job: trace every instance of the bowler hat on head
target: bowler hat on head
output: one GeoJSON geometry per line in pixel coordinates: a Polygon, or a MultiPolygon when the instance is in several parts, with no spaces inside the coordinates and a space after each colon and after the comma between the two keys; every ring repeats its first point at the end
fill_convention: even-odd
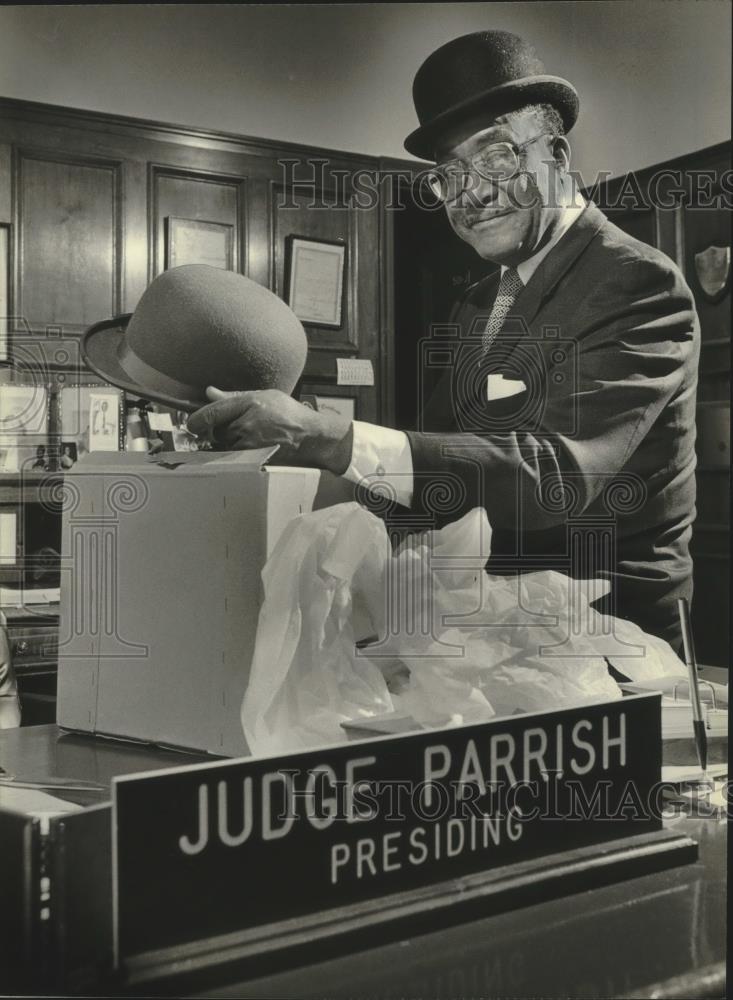
{"type": "Polygon", "coordinates": [[[277,388],[291,394],[304,368],[308,343],[302,324],[288,306],[272,292],[243,275],[206,265],[191,264],[164,271],[145,290],[134,312],[98,323],[87,329],[82,342],[82,356],[87,365],[108,382],[127,391],[177,409],[193,411],[206,403],[205,386],[235,391],[277,388]]]}
{"type": "Polygon", "coordinates": [[[563,119],[565,130],[569,131],[578,117],[579,99],[574,87],[564,79],[546,74],[544,66],[531,45],[517,35],[502,31],[484,31],[461,36],[445,44],[431,54],[418,69],[413,86],[413,98],[420,126],[407,137],[404,144],[409,153],[428,159],[434,159],[436,143],[446,129],[483,111],[490,118],[507,113],[528,104],[547,103],[555,107],[563,119]]]}

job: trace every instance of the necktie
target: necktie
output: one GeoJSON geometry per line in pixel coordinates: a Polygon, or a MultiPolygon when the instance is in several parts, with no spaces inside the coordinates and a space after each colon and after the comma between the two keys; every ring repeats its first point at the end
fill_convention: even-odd
{"type": "Polygon", "coordinates": [[[502,327],[503,323],[521,291],[524,286],[516,269],[507,267],[501,277],[497,294],[482,340],[482,357],[487,354],[502,327]]]}

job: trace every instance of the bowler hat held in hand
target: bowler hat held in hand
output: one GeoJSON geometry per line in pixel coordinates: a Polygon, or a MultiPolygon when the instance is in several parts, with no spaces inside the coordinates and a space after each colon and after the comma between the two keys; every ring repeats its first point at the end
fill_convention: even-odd
{"type": "Polygon", "coordinates": [[[544,66],[531,45],[517,35],[502,31],[482,31],[455,38],[432,53],[418,69],[413,86],[413,98],[420,126],[406,138],[404,145],[410,153],[428,159],[436,159],[436,144],[446,129],[481,113],[486,113],[486,126],[491,125],[491,119],[530,104],[547,103],[556,108],[562,117],[565,129],[569,131],[577,119],[579,107],[578,95],[572,85],[564,79],[546,74],[544,66]]]}
{"type": "Polygon", "coordinates": [[[307,339],[301,323],[289,307],[272,292],[243,275],[206,265],[189,264],[163,272],[148,286],[134,312],[98,323],[86,330],[81,353],[86,364],[110,384],[179,410],[194,411],[208,402],[205,391],[208,385],[231,391],[278,389],[291,394],[302,372],[307,354],[307,339]]]}

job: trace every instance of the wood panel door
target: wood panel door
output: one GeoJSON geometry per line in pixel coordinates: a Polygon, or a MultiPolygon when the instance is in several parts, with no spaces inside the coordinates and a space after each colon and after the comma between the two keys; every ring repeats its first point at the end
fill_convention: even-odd
{"type": "Polygon", "coordinates": [[[341,325],[339,329],[305,323],[309,349],[301,389],[308,394],[322,394],[333,398],[354,399],[356,419],[379,423],[381,411],[380,396],[384,387],[379,383],[380,367],[380,304],[379,217],[377,207],[366,209],[357,207],[350,195],[338,196],[336,190],[325,187],[309,192],[272,184],[272,224],[271,287],[281,298],[287,298],[288,285],[289,239],[296,236],[345,246],[345,275],[341,325]],[[356,358],[369,361],[375,374],[375,385],[334,387],[337,382],[337,358],[356,358]]]}
{"type": "Polygon", "coordinates": [[[13,276],[10,313],[18,318],[12,342],[52,372],[79,372],[78,338],[90,324],[134,309],[148,283],[166,267],[167,228],[173,218],[227,227],[232,235],[232,268],[285,296],[285,245],[289,234],[345,242],[347,262],[344,319],[341,330],[308,327],[310,349],[303,383],[335,395],[337,357],[368,359],[373,365],[376,384],[349,390],[357,402],[358,416],[371,421],[389,420],[393,407],[391,374],[390,307],[385,290],[383,260],[392,252],[377,205],[357,208],[347,191],[355,172],[377,172],[377,159],[231,134],[0,98],[0,224],[10,225],[13,276]],[[294,178],[290,164],[306,171],[314,164],[328,164],[320,184],[327,208],[312,207],[301,190],[282,198],[294,178]]]}
{"type": "Polygon", "coordinates": [[[702,330],[698,385],[697,430],[697,511],[691,546],[694,564],[694,590],[691,618],[699,662],[728,668],[729,662],[730,572],[730,356],[731,274],[723,287],[711,294],[705,290],[699,256],[717,250],[724,256],[731,246],[730,194],[725,192],[722,181],[730,167],[730,145],[726,143],[636,172],[633,183],[622,177],[609,181],[599,192],[599,203],[615,223],[630,234],[661,249],[677,263],[693,293],[702,330]]]}
{"type": "Polygon", "coordinates": [[[156,164],[150,164],[149,187],[151,204],[150,219],[150,275],[151,279],[171,265],[167,257],[167,241],[169,237],[171,220],[177,219],[213,223],[230,228],[232,251],[232,270],[245,273],[247,257],[246,244],[247,234],[245,226],[247,197],[246,178],[224,175],[209,171],[200,171],[156,164]]]}
{"type": "MultiPolygon", "coordinates": [[[[695,592],[693,600],[693,621],[698,657],[702,662],[727,667],[729,663],[730,609],[730,432],[731,284],[730,271],[724,287],[715,290],[716,264],[731,248],[731,211],[722,205],[685,209],[680,251],[687,280],[694,294],[701,327],[701,348],[698,390],[697,428],[697,503],[698,515],[693,531],[692,551],[695,564],[695,592]]],[[[714,198],[722,195],[720,181],[723,171],[730,168],[730,156],[722,153],[714,167],[715,180],[711,193],[714,198]]]]}
{"type": "Polygon", "coordinates": [[[34,332],[61,326],[67,332],[78,333],[94,322],[119,313],[121,295],[122,163],[83,155],[63,155],[54,150],[21,148],[16,148],[13,167],[14,225],[17,236],[15,259],[14,314],[34,332]]]}

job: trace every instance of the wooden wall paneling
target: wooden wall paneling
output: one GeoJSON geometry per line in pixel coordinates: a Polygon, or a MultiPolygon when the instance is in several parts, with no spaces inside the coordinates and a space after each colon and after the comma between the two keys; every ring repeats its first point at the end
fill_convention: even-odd
{"type": "Polygon", "coordinates": [[[12,223],[12,146],[8,143],[0,142],[0,223],[12,223]]]}
{"type": "Polygon", "coordinates": [[[684,271],[684,247],[683,240],[684,210],[678,199],[673,208],[656,206],[655,213],[656,234],[654,244],[665,253],[684,271]]]}
{"type": "Polygon", "coordinates": [[[729,377],[731,357],[729,344],[726,337],[724,342],[716,342],[706,341],[700,356],[699,371],[699,377],[704,378],[714,376],[729,377]]]}
{"type": "Polygon", "coordinates": [[[725,534],[705,532],[698,529],[693,536],[691,550],[695,567],[692,606],[692,625],[698,663],[729,668],[729,652],[730,608],[729,589],[725,582],[729,575],[729,536],[725,534]]]}
{"type": "Polygon", "coordinates": [[[710,402],[699,402],[697,408],[697,434],[696,447],[699,463],[702,468],[715,468],[722,467],[727,470],[730,466],[730,401],[712,401],[710,402]]]}
{"type": "Polygon", "coordinates": [[[96,143],[102,148],[111,136],[119,136],[127,140],[167,142],[180,147],[187,146],[207,153],[229,152],[245,152],[259,157],[275,159],[280,156],[328,156],[344,162],[363,162],[372,158],[342,151],[326,150],[312,146],[250,136],[202,127],[100,112],[0,96],[0,118],[9,130],[15,127],[17,136],[23,134],[29,126],[53,130],[65,134],[73,131],[86,137],[87,144],[96,143]]]}
{"type": "MultiPolygon", "coordinates": [[[[730,168],[730,143],[726,143],[636,172],[636,188],[646,201],[646,207],[606,213],[622,228],[646,242],[659,247],[678,264],[693,293],[701,327],[701,346],[697,400],[697,512],[691,545],[694,564],[694,594],[692,606],[692,622],[700,662],[727,667],[729,662],[729,540],[730,484],[725,465],[729,451],[729,439],[721,430],[729,425],[728,410],[719,406],[730,400],[730,330],[731,286],[712,302],[704,295],[695,268],[695,255],[710,246],[729,247],[731,242],[731,214],[724,204],[703,204],[722,195],[722,177],[730,168]]],[[[610,205],[624,188],[625,178],[618,178],[605,183],[600,193],[601,205],[610,205]]]]}
{"type": "Polygon", "coordinates": [[[354,206],[342,207],[336,204],[336,191],[320,188],[317,193],[318,203],[314,202],[311,194],[275,184],[272,189],[273,198],[271,208],[273,223],[272,287],[280,297],[286,299],[286,241],[289,236],[298,236],[317,240],[321,239],[332,242],[342,241],[346,247],[346,270],[342,326],[340,330],[307,325],[310,350],[348,353],[354,356],[359,350],[359,327],[361,317],[356,307],[359,290],[359,228],[354,206]]]}
{"type": "Polygon", "coordinates": [[[714,468],[698,467],[697,473],[698,487],[696,506],[698,524],[724,525],[728,523],[730,515],[730,483],[729,470],[725,468],[714,468]]]}
{"type": "Polygon", "coordinates": [[[149,169],[150,214],[150,280],[166,268],[166,220],[172,217],[219,223],[231,226],[233,233],[233,270],[240,271],[242,262],[247,262],[246,237],[242,224],[242,207],[246,202],[246,180],[217,173],[181,169],[151,162],[149,169]]]}
{"type": "Polygon", "coordinates": [[[730,377],[729,372],[725,372],[717,373],[711,372],[699,378],[697,398],[698,404],[718,401],[728,397],[730,386],[730,377]]]}
{"type": "MultiPolygon", "coordinates": [[[[120,160],[124,176],[124,270],[122,312],[132,312],[154,269],[148,260],[150,236],[148,223],[149,205],[148,179],[149,163],[160,164],[185,172],[217,174],[234,181],[247,181],[248,197],[241,200],[240,229],[247,239],[248,261],[242,256],[242,270],[264,285],[268,285],[270,270],[270,243],[268,201],[269,186],[276,164],[274,156],[264,156],[276,144],[246,140],[233,135],[214,138],[215,133],[111,116],[0,99],[0,140],[6,139],[9,144],[30,144],[60,153],[84,156],[92,150],[96,156],[120,160]]],[[[287,147],[277,147],[284,156],[287,147]]]]}
{"type": "Polygon", "coordinates": [[[643,242],[652,245],[657,245],[658,227],[657,214],[651,207],[642,211],[631,209],[608,210],[605,213],[610,220],[630,235],[643,242]]]}
{"type": "Polygon", "coordinates": [[[126,314],[134,310],[149,281],[150,262],[148,224],[148,173],[147,162],[131,158],[126,158],[123,165],[124,194],[123,231],[124,235],[123,280],[121,311],[126,314]]]}
{"type": "MultiPolygon", "coordinates": [[[[308,325],[306,331],[310,344],[303,380],[327,385],[336,381],[336,357],[358,357],[370,360],[374,368],[375,387],[357,387],[358,411],[362,420],[380,423],[389,387],[381,384],[382,372],[380,358],[380,235],[378,206],[366,209],[358,208],[349,194],[335,188],[320,187],[313,192],[289,187],[273,179],[270,204],[272,242],[270,288],[286,300],[286,240],[291,235],[331,241],[343,241],[346,246],[346,273],[342,328],[338,330],[308,325]]],[[[346,395],[353,391],[352,387],[345,387],[346,395]]]]}
{"type": "MultiPolygon", "coordinates": [[[[725,207],[694,207],[694,203],[684,207],[678,228],[681,268],[694,295],[701,328],[701,348],[699,372],[697,420],[697,518],[694,524],[691,548],[695,566],[692,618],[699,658],[702,662],[729,667],[730,565],[730,360],[731,282],[711,301],[702,288],[695,264],[695,255],[713,246],[724,248],[731,246],[731,214],[725,207]]],[[[721,150],[697,168],[713,173],[710,195],[721,197],[721,175],[730,165],[730,152],[721,150]]]]}
{"type": "MultiPolygon", "coordinates": [[[[115,249],[122,249],[115,262],[114,289],[98,280],[93,268],[86,277],[94,285],[91,302],[73,295],[80,308],[70,318],[52,297],[34,325],[55,330],[58,337],[81,333],[89,324],[116,312],[132,312],[148,282],[162,265],[162,245],[157,226],[167,211],[152,183],[151,164],[182,180],[178,193],[187,206],[192,202],[180,192],[191,190],[184,178],[197,182],[195,203],[206,202],[206,215],[210,217],[212,208],[202,183],[207,176],[213,184],[241,185],[238,207],[234,212],[240,239],[238,268],[265,286],[273,287],[277,268],[273,185],[284,185],[288,160],[308,164],[319,158],[344,177],[361,168],[377,170],[376,158],[201,129],[0,98],[0,144],[26,152],[42,151],[48,161],[115,167],[115,249]],[[156,226],[151,223],[153,196],[158,199],[156,226]]],[[[387,340],[382,325],[389,309],[383,304],[379,262],[382,246],[377,207],[349,219],[351,242],[347,319],[343,346],[311,350],[309,369],[324,384],[334,384],[336,355],[368,357],[374,363],[377,386],[359,388],[360,410],[365,419],[377,420],[392,404],[392,380],[382,377],[382,351],[387,340]]],[[[25,288],[28,275],[20,271],[14,282],[26,304],[33,303],[35,279],[25,288]]],[[[163,198],[177,198],[173,176],[163,181],[163,198]]],[[[3,183],[10,189],[12,170],[4,172],[0,154],[0,206],[3,183]]],[[[33,227],[32,242],[51,246],[40,226],[33,227]]],[[[43,358],[57,354],[41,335],[43,358]]],[[[77,182],[76,187],[88,193],[94,187],[77,182]]],[[[16,188],[13,215],[15,221],[19,192],[16,188]]],[[[65,348],[58,356],[71,356],[65,348]]],[[[31,233],[25,232],[26,248],[31,233]]]]}
{"type": "Polygon", "coordinates": [[[60,326],[65,333],[80,333],[92,323],[120,312],[122,247],[121,242],[122,181],[121,162],[39,149],[16,148],[13,171],[15,244],[14,313],[25,319],[32,330],[43,331],[49,326],[60,326]]]}
{"type": "Polygon", "coordinates": [[[703,344],[725,344],[730,342],[731,311],[731,283],[729,279],[727,290],[714,302],[709,301],[702,291],[695,267],[695,255],[704,251],[712,245],[721,248],[730,247],[731,237],[731,220],[730,213],[724,209],[688,209],[685,213],[684,238],[685,274],[687,281],[694,293],[703,336],[703,344]]]}
{"type": "Polygon", "coordinates": [[[377,399],[381,425],[395,427],[396,414],[395,401],[395,293],[394,285],[395,275],[395,239],[394,210],[391,206],[392,179],[389,175],[389,167],[386,159],[379,163],[379,206],[378,221],[379,229],[378,238],[380,269],[379,275],[380,307],[378,352],[380,361],[379,371],[377,375],[377,399]]]}
{"type": "Polygon", "coordinates": [[[374,367],[375,387],[361,387],[359,392],[361,420],[382,424],[387,408],[386,397],[389,393],[389,383],[383,380],[380,350],[380,275],[379,252],[379,215],[377,209],[365,209],[354,206],[351,210],[351,216],[357,236],[352,263],[350,280],[354,289],[355,313],[360,357],[369,359],[374,367]]]}
{"type": "MultiPolygon", "coordinates": [[[[244,217],[242,221],[248,235],[247,242],[247,258],[244,273],[265,287],[270,287],[273,239],[272,230],[272,217],[269,207],[270,189],[272,181],[270,177],[250,176],[247,181],[247,197],[243,209],[244,217]]],[[[243,169],[249,169],[248,163],[243,169]]]]}

